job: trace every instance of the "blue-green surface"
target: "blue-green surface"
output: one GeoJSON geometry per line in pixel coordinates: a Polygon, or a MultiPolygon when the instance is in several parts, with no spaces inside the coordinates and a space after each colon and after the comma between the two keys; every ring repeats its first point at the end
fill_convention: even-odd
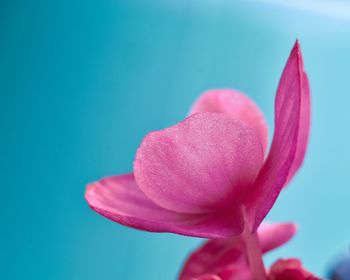
{"type": "Polygon", "coordinates": [[[350,19],[330,13],[316,13],[292,7],[282,7],[267,3],[255,2],[169,0],[165,1],[67,1],[4,1],[0,5],[0,68],[1,172],[0,279],[174,279],[184,258],[201,240],[169,234],[155,234],[137,231],[115,224],[91,211],[83,198],[85,185],[103,176],[131,171],[135,152],[142,138],[147,132],[174,124],[184,117],[192,101],[204,90],[216,87],[231,87],[244,91],[256,100],[266,114],[272,132],[274,94],[280,74],[296,37],[300,40],[312,88],[313,116],[311,140],[304,167],[290,186],[281,196],[268,218],[275,221],[295,220],[299,225],[299,234],[292,242],[267,258],[268,263],[280,256],[299,256],[308,268],[320,274],[324,272],[334,256],[347,250],[350,239],[349,137],[350,69],[350,19]]]}

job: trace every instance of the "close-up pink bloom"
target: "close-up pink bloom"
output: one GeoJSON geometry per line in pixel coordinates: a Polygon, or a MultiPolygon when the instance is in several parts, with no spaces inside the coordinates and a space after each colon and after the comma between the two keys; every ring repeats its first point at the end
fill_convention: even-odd
{"type": "Polygon", "coordinates": [[[350,93],[350,1],[338,0],[281,1],[275,0],[246,1],[224,0],[158,0],[46,1],[0,0],[0,51],[1,187],[2,201],[1,222],[0,279],[165,280],[316,280],[350,280],[350,227],[346,222],[350,209],[350,180],[349,115],[350,93]],[[296,234],[296,225],[300,228],[297,238],[287,241],[296,234]]]}
{"type": "Polygon", "coordinates": [[[239,92],[231,90],[213,90],[202,95],[193,106],[189,117],[175,126],[148,134],[143,140],[136,154],[133,174],[109,177],[90,184],[87,189],[85,196],[91,208],[102,215],[118,223],[144,230],[156,232],[171,232],[191,236],[211,238],[224,238],[241,234],[247,224],[253,233],[260,224],[275,202],[281,190],[291,179],[299,168],[303,160],[309,135],[310,113],[310,97],[307,77],[303,69],[303,63],[299,43],[296,42],[280,79],[275,102],[275,129],[271,147],[267,157],[267,127],[263,115],[257,106],[246,96],[239,92]]]}
{"type": "MultiPolygon", "coordinates": [[[[303,162],[309,135],[310,119],[310,96],[308,80],[303,68],[303,61],[298,40],[292,50],[280,79],[275,100],[274,133],[271,146],[268,152],[268,133],[265,119],[261,111],[251,99],[238,91],[226,89],[207,91],[193,105],[189,115],[186,119],[173,126],[160,131],[154,131],[145,136],[136,154],[133,173],[105,178],[88,186],[85,197],[91,208],[100,214],[116,222],[138,229],[155,232],[170,232],[190,236],[210,238],[231,238],[235,236],[242,242],[248,263],[245,270],[240,266],[234,273],[242,274],[238,279],[266,279],[266,274],[261,256],[261,249],[256,231],[274,204],[281,190],[293,177],[303,162]]],[[[210,279],[217,276],[208,274],[202,276],[210,279]]]]}

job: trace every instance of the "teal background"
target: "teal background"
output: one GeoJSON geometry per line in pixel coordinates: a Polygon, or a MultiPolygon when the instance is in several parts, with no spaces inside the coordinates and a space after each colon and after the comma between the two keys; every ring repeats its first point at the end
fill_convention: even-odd
{"type": "Polygon", "coordinates": [[[322,275],[335,256],[346,253],[350,239],[349,136],[350,66],[350,21],[346,14],[322,13],[263,2],[245,1],[129,1],[108,0],[100,1],[38,1],[5,0],[0,3],[0,63],[1,177],[0,274],[2,279],[174,279],[185,257],[202,240],[170,234],[155,234],[133,230],[111,222],[90,210],[83,197],[86,184],[101,177],[130,171],[135,152],[143,136],[150,131],[171,125],[181,120],[196,97],[208,88],[231,87],[244,91],[256,101],[265,113],[270,127],[270,136],[273,129],[273,100],[280,74],[296,38],[300,41],[312,88],[313,116],[311,140],[304,167],[289,187],[280,197],[267,220],[274,221],[296,221],[299,225],[299,233],[292,242],[268,256],[266,260],[269,264],[278,257],[299,256],[310,270],[322,275]]]}

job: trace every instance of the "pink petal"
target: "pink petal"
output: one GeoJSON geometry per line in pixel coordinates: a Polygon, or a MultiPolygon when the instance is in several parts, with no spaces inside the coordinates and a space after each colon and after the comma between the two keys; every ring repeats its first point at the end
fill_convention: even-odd
{"type": "Polygon", "coordinates": [[[298,139],[295,156],[294,160],[288,175],[287,184],[291,180],[297,171],[301,166],[303,162],[306,152],[309,137],[311,118],[311,109],[310,94],[310,90],[308,78],[306,74],[303,69],[303,62],[301,52],[299,52],[300,56],[301,85],[302,89],[301,92],[300,109],[299,130],[298,135],[298,139]]]}
{"type": "MultiPolygon", "coordinates": [[[[195,278],[201,275],[207,274],[214,274],[218,275],[223,279],[230,279],[234,275],[241,275],[236,279],[248,279],[249,273],[249,268],[247,262],[246,248],[242,237],[241,235],[225,239],[216,239],[207,241],[190,256],[186,262],[180,274],[179,280],[185,280],[195,278]],[[246,278],[242,275],[248,276],[246,278]]],[[[296,229],[293,224],[285,223],[287,224],[262,224],[258,231],[258,235],[261,245],[262,251],[267,252],[280,246],[289,240],[294,234],[296,229]]]]}
{"type": "Polygon", "coordinates": [[[303,268],[302,264],[299,259],[292,258],[290,259],[281,259],[275,262],[271,267],[269,274],[268,280],[322,280],[314,275],[303,268]]]}
{"type": "Polygon", "coordinates": [[[265,253],[279,247],[290,240],[295,234],[297,229],[296,225],[291,223],[277,224],[273,224],[263,223],[258,229],[258,234],[262,251],[264,253],[265,253]]]}
{"type": "Polygon", "coordinates": [[[155,232],[171,232],[191,236],[211,238],[222,238],[238,234],[237,231],[241,231],[240,220],[232,220],[232,215],[240,216],[235,213],[228,213],[231,215],[222,215],[217,217],[215,214],[186,214],[174,212],[164,209],[157,205],[142,192],[138,187],[132,174],[127,175],[115,176],[106,178],[91,184],[87,188],[85,197],[91,208],[100,214],[118,223],[131,227],[143,230],[155,232]]]}
{"type": "Polygon", "coordinates": [[[245,271],[247,264],[244,253],[244,244],[240,236],[236,236],[228,239],[216,239],[207,241],[189,257],[184,266],[179,278],[181,280],[191,279],[207,273],[217,274],[230,272],[232,268],[237,268],[241,267],[245,271]]]}
{"type": "Polygon", "coordinates": [[[243,266],[239,267],[231,267],[219,273],[220,278],[223,280],[231,280],[235,279],[244,280],[252,280],[252,275],[250,270],[248,266],[243,266]]]}
{"type": "Polygon", "coordinates": [[[212,274],[207,274],[203,275],[197,278],[193,278],[191,279],[198,280],[223,280],[222,278],[216,275],[212,274]]]}
{"type": "Polygon", "coordinates": [[[252,229],[256,230],[275,202],[282,188],[293,175],[300,166],[305,153],[309,128],[310,102],[307,78],[304,72],[300,48],[298,42],[296,42],[282,74],[278,88],[275,103],[275,130],[272,145],[267,159],[256,181],[255,186],[246,200],[246,204],[252,225],[252,229]]]}
{"type": "Polygon", "coordinates": [[[207,213],[215,211],[233,211],[226,208],[233,207],[238,207],[243,195],[249,190],[263,163],[263,151],[259,140],[254,130],[243,122],[218,113],[198,113],[186,119],[175,126],[148,134],[143,141],[137,153],[134,165],[134,172],[136,180],[141,190],[157,204],[167,209],[179,212],[190,213],[207,213]]]}
{"type": "Polygon", "coordinates": [[[190,115],[200,112],[216,112],[225,114],[235,119],[239,119],[254,128],[260,140],[265,153],[268,143],[268,128],[263,114],[255,103],[247,96],[240,92],[229,89],[217,89],[215,90],[211,90],[206,92],[198,98],[198,100],[194,103],[190,113],[190,115]]]}

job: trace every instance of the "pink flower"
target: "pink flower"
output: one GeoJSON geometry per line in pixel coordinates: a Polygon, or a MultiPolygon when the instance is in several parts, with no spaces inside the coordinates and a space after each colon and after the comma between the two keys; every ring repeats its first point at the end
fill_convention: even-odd
{"type": "MultiPolygon", "coordinates": [[[[252,276],[249,265],[246,244],[244,238],[241,236],[236,236],[226,239],[215,239],[207,241],[188,258],[179,276],[179,280],[186,280],[201,279],[206,275],[211,275],[223,280],[237,279],[242,280],[251,280],[252,276]]],[[[297,230],[294,224],[262,224],[258,230],[258,235],[262,252],[265,253],[270,251],[280,246],[290,240],[297,230]]]]}
{"type": "MultiPolygon", "coordinates": [[[[196,101],[188,118],[174,126],[148,134],[139,147],[134,164],[134,173],[130,174],[105,178],[88,186],[85,197],[92,209],[111,220],[131,227],[154,232],[171,232],[184,235],[211,238],[225,238],[239,235],[246,231],[245,237],[250,240],[248,244],[254,243],[254,237],[248,234],[254,233],[275,202],[281,190],[291,179],[302,164],[308,140],[310,119],[310,101],[308,80],[303,68],[303,63],[299,44],[296,42],[282,74],[277,90],[275,105],[275,129],[272,144],[267,157],[267,128],[263,115],[257,106],[246,96],[234,90],[213,90],[206,93],[196,101]]],[[[254,261],[260,262],[257,256],[254,261]]]]}
{"type": "Polygon", "coordinates": [[[301,262],[297,259],[294,258],[290,259],[281,259],[276,262],[271,266],[269,274],[269,280],[321,280],[321,279],[315,276],[303,268],[301,262]]]}

